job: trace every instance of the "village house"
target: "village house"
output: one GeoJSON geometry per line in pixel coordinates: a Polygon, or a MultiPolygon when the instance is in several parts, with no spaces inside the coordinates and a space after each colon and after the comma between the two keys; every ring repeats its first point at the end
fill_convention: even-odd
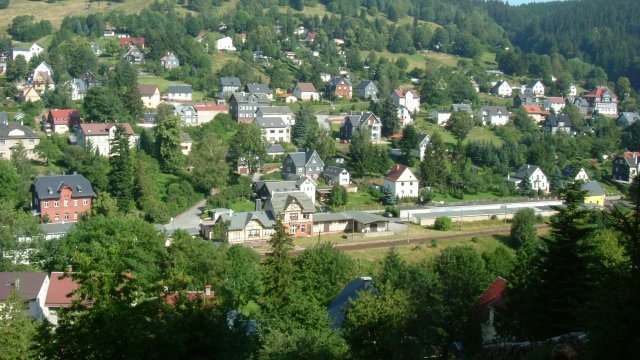
{"type": "Polygon", "coordinates": [[[587,113],[590,114],[596,112],[605,116],[611,116],[616,117],[618,114],[617,108],[618,102],[617,96],[605,86],[597,86],[594,90],[583,95],[583,99],[587,101],[589,105],[587,113]]]}
{"type": "Polygon", "coordinates": [[[524,93],[526,95],[536,97],[541,97],[545,95],[545,88],[542,82],[538,80],[533,80],[529,82],[525,88],[524,93]]]}
{"type": "Polygon", "coordinates": [[[339,98],[352,99],[352,85],[351,81],[347,78],[343,77],[334,77],[329,83],[327,87],[327,94],[330,96],[336,96],[334,97],[339,98]]]}
{"type": "Polygon", "coordinates": [[[331,74],[327,73],[320,73],[320,78],[323,83],[326,83],[330,81],[333,77],[331,74]]]}
{"type": "Polygon", "coordinates": [[[181,136],[181,141],[180,145],[182,154],[184,155],[188,155],[191,151],[193,143],[193,141],[189,134],[185,132],[183,132],[181,136]]]}
{"type": "Polygon", "coordinates": [[[82,100],[86,94],[87,90],[85,83],[85,82],[80,79],[76,78],[74,78],[68,82],[67,83],[70,88],[71,92],[71,100],[75,101],[82,100]]]}
{"type": "Polygon", "coordinates": [[[497,96],[504,97],[511,97],[513,92],[512,89],[511,85],[509,85],[505,80],[501,80],[496,83],[496,85],[491,89],[491,93],[497,96]]]}
{"type": "Polygon", "coordinates": [[[126,36],[128,37],[119,38],[119,45],[122,46],[138,47],[144,49],[145,45],[145,39],[143,38],[135,38],[126,36]]]}
{"type": "Polygon", "coordinates": [[[295,116],[292,110],[287,106],[268,106],[264,107],[260,107],[256,110],[255,117],[272,118],[280,118],[284,120],[288,124],[291,126],[295,125],[295,116]]]}
{"type": "Polygon", "coordinates": [[[407,166],[400,165],[395,165],[384,178],[384,183],[383,187],[385,191],[397,198],[413,198],[419,196],[419,181],[407,166]]]}
{"type": "Polygon", "coordinates": [[[92,197],[96,197],[91,185],[84,176],[75,173],[70,175],[63,175],[41,176],[36,178],[31,185],[32,201],[31,207],[36,215],[40,215],[42,222],[49,223],[59,223],[76,222],[80,219],[80,215],[91,210],[92,197]]]}
{"type": "Polygon", "coordinates": [[[573,181],[579,181],[577,180],[585,181],[585,182],[589,180],[589,176],[588,175],[583,167],[579,167],[569,164],[563,169],[561,173],[563,177],[569,179],[573,181]]]}
{"type": "Polygon", "coordinates": [[[543,131],[550,133],[554,135],[561,132],[561,133],[570,134],[572,133],[572,123],[568,115],[562,114],[552,114],[546,118],[545,123],[544,121],[543,131]]]}
{"type": "Polygon", "coordinates": [[[160,60],[160,65],[166,69],[174,69],[179,67],[180,65],[179,59],[177,58],[173,52],[168,52],[167,55],[163,56],[160,60]]]}
{"type": "Polygon", "coordinates": [[[371,80],[362,80],[357,86],[357,93],[360,98],[365,99],[378,99],[379,91],[375,83],[371,80]]]}
{"type": "Polygon", "coordinates": [[[283,119],[279,117],[255,117],[254,122],[258,124],[262,130],[262,135],[264,139],[268,142],[272,144],[277,142],[284,143],[291,143],[291,126],[283,119]]]}
{"type": "Polygon", "coordinates": [[[433,110],[431,114],[431,118],[434,123],[441,126],[445,126],[450,118],[452,114],[452,112],[442,109],[438,110],[433,110]]]}
{"type": "Polygon", "coordinates": [[[480,114],[482,121],[483,125],[499,126],[503,126],[508,124],[509,120],[509,112],[505,106],[483,106],[480,110],[480,114]]]}
{"type": "Polygon", "coordinates": [[[254,83],[248,83],[250,84],[246,84],[245,88],[246,92],[251,93],[260,93],[265,94],[270,101],[274,100],[273,99],[273,91],[266,84],[254,83]]]}
{"type": "Polygon", "coordinates": [[[35,89],[31,87],[27,87],[22,89],[19,95],[19,102],[23,103],[26,102],[34,102],[41,101],[41,97],[35,89]]]}
{"type": "Polygon", "coordinates": [[[417,149],[412,149],[411,151],[411,155],[417,158],[421,161],[423,161],[425,156],[425,152],[428,144],[429,144],[430,139],[429,135],[425,134],[420,134],[417,149]]]}
{"type": "Polygon", "coordinates": [[[74,131],[77,126],[81,123],[81,119],[78,111],[74,109],[53,109],[48,112],[43,122],[46,123],[47,128],[56,133],[61,134],[66,133],[70,131],[74,131]]]}
{"type": "Polygon", "coordinates": [[[174,114],[180,118],[182,125],[187,126],[197,126],[197,115],[193,105],[183,105],[177,104],[173,105],[174,109],[174,114]]]}
{"type": "Polygon", "coordinates": [[[622,112],[621,114],[616,121],[617,126],[625,127],[630,125],[634,123],[639,119],[640,119],[640,114],[637,113],[639,112],[622,112]]]}
{"type": "Polygon", "coordinates": [[[313,229],[313,217],[316,210],[312,201],[303,191],[295,191],[286,193],[275,193],[270,199],[266,200],[264,207],[266,213],[272,218],[281,220],[286,231],[293,237],[306,236],[312,235],[313,229]]]}
{"type": "Polygon", "coordinates": [[[94,42],[90,42],[89,45],[90,48],[96,57],[98,57],[102,54],[102,50],[98,44],[94,42]]]}
{"type": "Polygon", "coordinates": [[[217,40],[216,43],[216,50],[221,51],[236,51],[236,49],[233,44],[233,40],[231,37],[227,36],[217,40]]]}
{"type": "Polygon", "coordinates": [[[537,123],[541,123],[545,121],[545,118],[551,114],[549,111],[545,110],[544,111],[540,105],[523,105],[522,107],[523,109],[527,114],[529,116],[537,123]]]}
{"type": "Polygon", "coordinates": [[[159,89],[157,85],[138,85],[138,90],[142,101],[145,108],[156,108],[159,106],[161,98],[159,89]]]}
{"type": "Polygon", "coordinates": [[[0,309],[8,299],[13,291],[17,291],[20,301],[24,304],[24,308],[27,309],[27,314],[33,319],[40,319],[44,318],[44,309],[46,296],[49,285],[49,277],[47,273],[41,272],[0,272],[0,309]]]}
{"type": "Polygon", "coordinates": [[[18,149],[21,144],[24,149],[27,158],[32,159],[38,158],[35,152],[35,146],[39,144],[40,138],[31,128],[18,123],[11,123],[3,121],[4,122],[0,122],[0,159],[10,160],[12,152],[18,149]]]}
{"type": "Polygon", "coordinates": [[[86,123],[81,125],[77,128],[76,135],[76,139],[78,146],[84,147],[90,144],[99,155],[108,157],[110,155],[112,143],[115,138],[117,127],[121,125],[129,139],[129,144],[130,148],[137,148],[139,145],[139,135],[134,132],[132,126],[128,123],[86,123]]]}
{"type": "Polygon", "coordinates": [[[74,292],[78,287],[78,283],[73,280],[70,273],[66,274],[62,272],[51,272],[49,284],[44,305],[44,316],[49,322],[55,326],[59,325],[58,324],[59,313],[61,309],[66,308],[72,305],[73,301],[77,300],[78,296],[74,292]]]}
{"type": "Polygon", "coordinates": [[[550,184],[548,181],[546,176],[538,166],[526,164],[519,168],[514,176],[509,176],[508,174],[507,180],[513,183],[516,187],[519,187],[521,182],[526,178],[529,182],[532,190],[537,191],[539,190],[546,193],[550,192],[550,184]]]}
{"type": "Polygon", "coordinates": [[[479,299],[473,305],[471,311],[475,318],[481,322],[481,328],[482,340],[484,344],[496,342],[497,332],[495,328],[495,317],[499,310],[505,310],[505,301],[503,297],[506,289],[506,280],[501,277],[497,277],[481,295],[479,299]]]}
{"type": "Polygon", "coordinates": [[[640,161],[638,160],[640,156],[640,152],[624,152],[626,153],[619,154],[614,158],[612,168],[612,179],[621,182],[627,183],[631,183],[638,174],[640,170],[640,161]]]}
{"type": "Polygon", "coordinates": [[[40,55],[45,49],[37,43],[33,43],[29,48],[13,48],[11,52],[11,56],[12,60],[16,60],[17,56],[23,56],[27,63],[34,57],[40,55]]]}
{"type": "Polygon", "coordinates": [[[367,212],[353,211],[344,211],[336,213],[318,213],[314,214],[314,225],[313,234],[332,233],[373,233],[389,231],[389,219],[376,214],[372,214],[367,212]]]}
{"type": "Polygon", "coordinates": [[[315,205],[316,201],[316,192],[317,184],[313,179],[303,176],[293,180],[282,181],[278,180],[265,180],[257,181],[252,185],[256,195],[256,210],[263,210],[263,206],[266,202],[269,199],[277,193],[283,193],[285,194],[298,191],[303,192],[315,205]]]}
{"type": "Polygon", "coordinates": [[[322,177],[324,178],[328,185],[333,185],[335,184],[347,187],[350,183],[350,174],[345,168],[336,166],[327,166],[322,173],[322,177]]]}
{"type": "Polygon", "coordinates": [[[280,144],[275,143],[277,144],[271,144],[271,145],[267,147],[266,152],[269,157],[273,160],[276,160],[277,157],[284,155],[285,151],[284,147],[280,144]]]}
{"type": "Polygon", "coordinates": [[[324,168],[324,163],[316,151],[308,149],[304,151],[288,153],[283,162],[282,171],[283,176],[288,179],[294,179],[302,176],[314,179],[318,179],[324,168]]]}
{"type": "Polygon", "coordinates": [[[87,70],[80,78],[80,80],[84,82],[86,88],[89,89],[96,87],[100,87],[102,86],[102,82],[89,70],[87,70]]]}
{"type": "Polygon", "coordinates": [[[46,62],[41,62],[29,75],[30,83],[33,88],[37,91],[41,93],[46,90],[54,90],[55,86],[52,76],[53,72],[50,66],[46,62]]]}
{"type": "Polygon", "coordinates": [[[513,103],[513,107],[516,108],[527,105],[542,105],[545,103],[541,102],[542,98],[538,98],[521,94],[516,94],[514,97],[513,103]]]}
{"type": "Polygon", "coordinates": [[[129,50],[123,55],[123,59],[125,59],[128,63],[133,64],[139,64],[143,62],[144,60],[144,54],[135,46],[130,46],[129,50]]]}
{"type": "Polygon", "coordinates": [[[553,112],[558,113],[562,112],[566,104],[565,99],[561,97],[549,97],[544,101],[543,106],[544,108],[549,111],[555,111],[553,112]]]}
{"type": "Polygon", "coordinates": [[[570,84],[567,90],[565,91],[567,92],[566,95],[568,97],[576,97],[577,95],[577,88],[574,84],[570,84]]]}
{"type": "Polygon", "coordinates": [[[210,104],[212,105],[194,105],[193,108],[196,114],[197,125],[202,125],[207,123],[213,120],[215,116],[221,113],[228,113],[228,104],[216,105],[210,104]]]}
{"type": "Polygon", "coordinates": [[[229,103],[229,109],[232,118],[239,122],[251,123],[256,115],[256,110],[260,107],[265,107],[269,105],[269,100],[264,93],[254,93],[250,94],[245,92],[236,92],[232,94],[229,103]]]}
{"type": "Polygon", "coordinates": [[[191,101],[193,92],[191,85],[169,85],[167,91],[167,99],[174,101],[191,101]]]}
{"type": "Polygon", "coordinates": [[[391,95],[393,102],[398,106],[402,106],[406,107],[409,111],[413,113],[419,111],[420,107],[420,98],[416,90],[407,90],[398,88],[394,90],[391,95]]]}
{"type": "Polygon", "coordinates": [[[413,120],[411,116],[411,112],[405,107],[404,106],[400,106],[399,105],[397,114],[400,127],[404,128],[405,127],[413,122],[413,120]]]}
{"type": "Polygon", "coordinates": [[[594,204],[602,208],[605,206],[605,197],[606,193],[605,192],[597,181],[589,181],[583,184],[583,189],[588,193],[585,195],[584,202],[586,204],[594,204]]]}
{"type": "Polygon", "coordinates": [[[276,221],[263,211],[239,212],[236,213],[231,210],[225,209],[217,209],[213,211],[211,220],[205,220],[200,223],[200,233],[205,239],[214,240],[214,228],[220,224],[226,224],[226,229],[222,235],[228,244],[241,244],[247,242],[269,240],[273,234],[276,221]]]}
{"type": "Polygon", "coordinates": [[[312,83],[298,83],[293,90],[293,94],[298,100],[303,101],[320,101],[320,94],[312,83]]]}
{"type": "Polygon", "coordinates": [[[241,80],[237,77],[220,77],[218,84],[218,98],[224,98],[229,95],[240,91],[241,87],[241,80]]]}
{"type": "Polygon", "coordinates": [[[380,141],[382,136],[382,123],[376,115],[370,112],[359,112],[361,113],[352,112],[352,114],[345,117],[340,129],[340,138],[346,140],[352,139],[354,131],[359,131],[366,128],[370,131],[370,138],[372,142],[376,143],[380,141]]]}

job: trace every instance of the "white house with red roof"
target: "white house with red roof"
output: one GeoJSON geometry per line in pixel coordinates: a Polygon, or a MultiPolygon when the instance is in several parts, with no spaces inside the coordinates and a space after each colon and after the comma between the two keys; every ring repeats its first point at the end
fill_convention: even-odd
{"type": "Polygon", "coordinates": [[[408,167],[400,165],[395,165],[385,177],[384,180],[384,188],[390,193],[399,198],[414,197],[419,197],[419,181],[408,167]]]}
{"type": "Polygon", "coordinates": [[[229,104],[214,105],[216,104],[205,104],[203,105],[194,105],[193,107],[196,112],[197,124],[200,125],[207,123],[213,120],[215,116],[221,113],[227,113],[229,109],[229,104]]]}
{"type": "Polygon", "coordinates": [[[136,46],[141,48],[144,49],[145,45],[145,39],[143,38],[139,38],[128,37],[124,38],[120,38],[118,43],[122,46],[127,45],[132,46],[136,46]]]}
{"type": "Polygon", "coordinates": [[[298,100],[303,101],[320,101],[320,94],[312,83],[308,83],[300,82],[295,87],[293,90],[293,94],[298,100]]]}
{"type": "Polygon", "coordinates": [[[392,93],[392,99],[398,107],[404,107],[411,113],[419,111],[420,107],[420,98],[416,90],[410,89],[412,90],[400,89],[395,89],[392,93]]]}
{"type": "Polygon", "coordinates": [[[44,317],[52,324],[57,326],[58,322],[58,316],[59,310],[71,306],[72,302],[78,298],[73,292],[78,288],[78,284],[72,279],[69,273],[65,278],[65,273],[61,272],[52,272],[50,276],[50,280],[45,302],[44,305],[44,317]]]}
{"type": "Polygon", "coordinates": [[[101,156],[109,156],[111,148],[111,143],[115,136],[117,125],[121,125],[129,137],[129,143],[131,148],[138,147],[139,143],[139,135],[134,132],[132,126],[128,123],[94,123],[90,124],[81,124],[76,132],[77,144],[83,147],[90,143],[94,149],[96,149],[101,156]]]}
{"type": "Polygon", "coordinates": [[[475,303],[472,308],[472,312],[477,319],[481,321],[483,342],[486,343],[492,342],[495,338],[497,334],[494,324],[495,313],[496,309],[503,309],[505,306],[505,302],[503,297],[506,287],[506,280],[499,276],[494,280],[475,303]]]}
{"type": "Polygon", "coordinates": [[[51,109],[45,119],[49,129],[56,133],[63,134],[68,132],[76,127],[81,123],[81,119],[78,111],[74,109],[51,109]]]}
{"type": "Polygon", "coordinates": [[[562,112],[566,104],[565,99],[561,97],[549,97],[545,100],[543,105],[545,109],[549,111],[553,110],[556,114],[562,112]]]}
{"type": "Polygon", "coordinates": [[[539,105],[523,105],[522,107],[525,112],[537,123],[541,123],[544,122],[547,116],[551,115],[550,111],[545,110],[539,105]]]}
{"type": "Polygon", "coordinates": [[[605,86],[597,86],[594,90],[583,95],[583,99],[584,99],[589,103],[588,112],[589,114],[593,113],[597,111],[600,114],[607,116],[618,116],[617,106],[618,100],[617,96],[605,86]]]}

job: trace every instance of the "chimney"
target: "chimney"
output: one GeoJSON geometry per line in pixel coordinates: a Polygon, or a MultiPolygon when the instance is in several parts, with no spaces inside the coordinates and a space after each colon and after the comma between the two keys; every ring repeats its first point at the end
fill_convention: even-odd
{"type": "Polygon", "coordinates": [[[372,280],[372,277],[368,276],[364,276],[360,278],[363,282],[363,288],[364,290],[368,290],[370,288],[372,280]]]}
{"type": "Polygon", "coordinates": [[[70,274],[74,271],[73,270],[72,264],[71,266],[70,264],[66,266],[65,273],[70,274]]]}
{"type": "Polygon", "coordinates": [[[211,296],[211,286],[212,285],[208,284],[206,285],[205,286],[205,295],[207,296],[211,296]]]}
{"type": "Polygon", "coordinates": [[[395,171],[399,171],[400,169],[400,165],[396,164],[394,168],[395,171]]]}

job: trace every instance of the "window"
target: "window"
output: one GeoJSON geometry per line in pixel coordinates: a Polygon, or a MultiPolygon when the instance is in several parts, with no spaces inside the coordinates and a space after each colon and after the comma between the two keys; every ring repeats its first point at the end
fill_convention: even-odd
{"type": "Polygon", "coordinates": [[[54,207],[57,207],[55,208],[59,207],[59,201],[55,200],[57,201],[54,201],[54,207]]]}
{"type": "Polygon", "coordinates": [[[290,220],[294,221],[298,220],[298,213],[294,213],[290,214],[290,220]]]}
{"type": "Polygon", "coordinates": [[[5,140],[0,140],[0,146],[3,146],[4,148],[5,144],[5,140]]]}
{"type": "Polygon", "coordinates": [[[54,220],[57,221],[59,221],[59,214],[55,214],[54,216],[54,220]]]}
{"type": "Polygon", "coordinates": [[[74,220],[77,220],[78,218],[78,212],[75,212],[74,215],[74,220]]]}
{"type": "Polygon", "coordinates": [[[64,207],[68,207],[69,205],[69,200],[64,200],[64,207]]]}
{"type": "Polygon", "coordinates": [[[309,214],[304,214],[302,215],[303,219],[309,219],[309,214]]]}
{"type": "Polygon", "coordinates": [[[64,215],[64,219],[67,220],[69,220],[70,216],[69,217],[69,213],[65,213],[64,215]]]}
{"type": "Polygon", "coordinates": [[[44,203],[44,208],[49,208],[49,203],[50,202],[46,201],[44,203]]]}
{"type": "Polygon", "coordinates": [[[301,233],[306,233],[306,227],[305,225],[301,225],[300,228],[301,233]]]}
{"type": "Polygon", "coordinates": [[[247,236],[250,237],[259,237],[260,233],[259,229],[252,229],[247,231],[247,236]]]}
{"type": "Polygon", "coordinates": [[[401,182],[401,186],[404,186],[406,184],[403,182],[401,182]]]}
{"type": "Polygon", "coordinates": [[[84,206],[88,205],[88,199],[83,199],[83,205],[86,205],[84,206]]]}
{"type": "Polygon", "coordinates": [[[297,225],[291,225],[290,230],[290,234],[296,234],[297,230],[297,225]]]}

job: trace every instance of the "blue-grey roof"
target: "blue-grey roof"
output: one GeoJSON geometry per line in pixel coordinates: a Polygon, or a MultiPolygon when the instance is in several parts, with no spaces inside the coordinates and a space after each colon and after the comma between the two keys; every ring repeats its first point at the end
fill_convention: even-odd
{"type": "Polygon", "coordinates": [[[246,85],[246,91],[250,93],[257,93],[272,94],[272,90],[265,84],[255,83],[250,83],[246,85]]]}
{"type": "Polygon", "coordinates": [[[604,191],[597,181],[588,181],[590,182],[586,182],[583,186],[583,189],[587,191],[589,197],[590,196],[600,196],[605,195],[604,191]]]}
{"type": "Polygon", "coordinates": [[[9,124],[8,123],[8,116],[7,112],[0,112],[0,126],[9,124]]]}
{"type": "Polygon", "coordinates": [[[377,88],[377,87],[373,81],[371,80],[363,80],[357,85],[357,89],[364,89],[371,84],[377,88]]]}
{"type": "Polygon", "coordinates": [[[458,104],[453,104],[451,110],[453,112],[462,111],[466,111],[470,113],[474,112],[473,111],[470,103],[460,103],[458,104]]]}
{"type": "Polygon", "coordinates": [[[259,102],[269,103],[269,99],[267,98],[266,94],[262,93],[253,93],[239,92],[235,92],[232,94],[232,98],[235,98],[236,102],[240,103],[241,102],[252,102],[250,101],[261,103],[259,102]]]}
{"type": "Polygon", "coordinates": [[[343,126],[348,122],[350,122],[354,130],[355,129],[360,129],[367,120],[372,116],[376,118],[377,120],[377,118],[374,113],[368,112],[363,112],[359,113],[353,113],[345,118],[345,121],[342,126],[343,126]]]}
{"type": "Polygon", "coordinates": [[[285,150],[281,144],[274,144],[270,146],[269,146],[266,151],[267,151],[267,154],[280,154],[284,153],[285,150]]]}
{"type": "Polygon", "coordinates": [[[72,198],[81,197],[96,196],[89,181],[83,176],[79,174],[73,174],[70,175],[41,176],[35,179],[32,184],[32,188],[40,199],[58,199],[60,196],[60,190],[65,185],[69,186],[72,190],[72,198]]]}
{"type": "Polygon", "coordinates": [[[292,191],[287,193],[274,193],[270,200],[272,207],[277,214],[283,213],[288,206],[293,202],[298,202],[301,208],[303,213],[312,213],[316,211],[315,206],[310,198],[304,192],[300,191],[292,191]]]}
{"type": "Polygon", "coordinates": [[[569,116],[564,114],[554,114],[547,116],[545,123],[546,126],[553,127],[557,127],[559,122],[563,122],[565,123],[564,127],[572,127],[572,123],[569,116]]]}
{"type": "Polygon", "coordinates": [[[169,85],[167,91],[169,94],[184,93],[192,93],[192,86],[190,85],[169,85]]]}
{"type": "Polygon", "coordinates": [[[221,77],[219,80],[219,84],[223,86],[235,86],[240,87],[241,85],[241,80],[237,77],[221,77]]]}
{"type": "Polygon", "coordinates": [[[307,149],[307,150],[303,152],[299,152],[289,153],[289,157],[291,158],[293,162],[296,167],[305,167],[308,162],[311,158],[315,152],[315,150],[307,149]]]}
{"type": "Polygon", "coordinates": [[[519,168],[514,177],[521,179],[524,179],[525,177],[529,178],[539,167],[534,165],[526,164],[519,168]]]}
{"type": "Polygon", "coordinates": [[[289,115],[293,114],[293,111],[287,106],[260,106],[258,109],[262,114],[267,115],[289,115]]]}
{"type": "Polygon", "coordinates": [[[254,122],[255,122],[262,128],[285,128],[289,127],[287,123],[280,117],[256,117],[258,118],[254,118],[254,122]]]}
{"type": "Polygon", "coordinates": [[[0,122],[0,139],[4,140],[13,139],[39,139],[39,137],[34,130],[29,127],[21,125],[18,123],[12,123],[7,121],[6,124],[2,125],[4,123],[0,122]],[[18,131],[13,130],[18,130],[22,132],[22,134],[18,134],[18,131]],[[15,133],[12,135],[8,135],[12,132],[15,133]]]}
{"type": "Polygon", "coordinates": [[[345,167],[329,166],[325,168],[324,167],[323,175],[335,176],[339,176],[343,171],[346,171],[345,167]]]}
{"type": "Polygon", "coordinates": [[[241,230],[245,228],[248,223],[252,220],[256,220],[262,224],[266,228],[272,228],[275,224],[274,219],[270,218],[266,212],[262,211],[255,211],[251,212],[245,212],[233,213],[232,215],[226,214],[221,215],[221,221],[229,221],[229,230],[241,230]]]}
{"type": "Polygon", "coordinates": [[[379,292],[371,286],[372,278],[370,277],[361,277],[349,283],[333,301],[328,308],[329,317],[333,321],[332,326],[335,329],[342,329],[342,326],[345,320],[344,311],[351,301],[355,300],[359,297],[359,293],[373,291],[375,294],[379,292]]]}

